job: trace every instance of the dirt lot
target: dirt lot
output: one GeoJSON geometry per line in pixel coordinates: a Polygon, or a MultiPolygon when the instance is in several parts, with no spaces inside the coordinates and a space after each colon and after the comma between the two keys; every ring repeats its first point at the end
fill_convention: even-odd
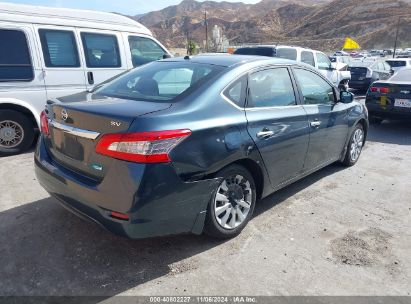
{"type": "Polygon", "coordinates": [[[82,220],[66,211],[39,186],[33,172],[32,153],[0,159],[0,295],[98,295],[111,296],[120,294],[135,295],[411,295],[411,124],[390,122],[371,128],[367,145],[358,164],[349,169],[333,165],[259,202],[254,218],[240,236],[222,243],[203,236],[181,236],[135,241],[114,236],[96,225],[82,220]]]}

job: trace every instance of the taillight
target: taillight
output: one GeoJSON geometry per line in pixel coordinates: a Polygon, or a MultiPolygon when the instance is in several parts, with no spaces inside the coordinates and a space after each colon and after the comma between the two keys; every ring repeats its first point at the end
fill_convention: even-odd
{"type": "Polygon", "coordinates": [[[143,163],[162,163],[171,161],[169,155],[172,149],[178,145],[184,139],[191,134],[191,130],[185,129],[183,130],[161,131],[134,133],[129,133],[109,134],[103,135],[97,144],[96,149],[96,153],[127,161],[143,163]]]}
{"type": "Polygon", "coordinates": [[[371,92],[376,93],[386,94],[390,93],[390,88],[384,87],[371,87],[370,90],[371,92]]]}
{"type": "Polygon", "coordinates": [[[45,111],[42,111],[40,117],[40,121],[41,133],[45,134],[43,135],[48,135],[49,133],[49,128],[48,119],[45,111]]]}

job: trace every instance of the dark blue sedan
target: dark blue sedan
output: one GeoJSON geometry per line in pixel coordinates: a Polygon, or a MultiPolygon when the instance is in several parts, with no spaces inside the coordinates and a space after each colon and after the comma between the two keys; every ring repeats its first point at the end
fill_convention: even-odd
{"type": "Polygon", "coordinates": [[[42,115],[42,132],[35,154],[36,174],[41,185],[67,208],[77,214],[97,222],[112,232],[132,238],[139,238],[182,233],[206,233],[218,238],[230,238],[240,233],[252,216],[256,201],[330,164],[338,161],[348,166],[354,165],[358,160],[367,135],[368,119],[365,107],[354,100],[352,93],[339,91],[316,70],[307,65],[288,60],[265,57],[220,55],[178,58],[163,60],[137,68],[99,86],[92,92],[87,92],[50,101],[47,109],[42,115]]]}

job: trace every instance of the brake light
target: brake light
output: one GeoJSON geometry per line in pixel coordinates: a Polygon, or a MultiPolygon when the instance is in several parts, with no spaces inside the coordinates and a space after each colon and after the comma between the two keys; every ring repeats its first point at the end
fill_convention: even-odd
{"type": "Polygon", "coordinates": [[[40,117],[40,123],[41,133],[45,135],[49,135],[49,128],[48,119],[45,111],[42,111],[40,117]]]}
{"type": "Polygon", "coordinates": [[[376,93],[386,94],[390,93],[390,89],[386,87],[371,87],[370,90],[371,92],[376,93]]]}
{"type": "Polygon", "coordinates": [[[170,162],[169,153],[183,140],[191,134],[191,131],[187,129],[182,130],[160,131],[136,133],[131,133],[109,134],[103,135],[97,144],[96,149],[96,153],[127,161],[143,163],[159,163],[170,162]]]}

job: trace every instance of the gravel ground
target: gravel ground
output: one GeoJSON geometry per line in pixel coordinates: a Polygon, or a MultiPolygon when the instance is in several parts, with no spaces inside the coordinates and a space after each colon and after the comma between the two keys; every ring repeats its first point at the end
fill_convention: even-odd
{"type": "Polygon", "coordinates": [[[0,295],[100,295],[109,297],[115,295],[369,295],[411,295],[411,123],[385,122],[379,126],[372,126],[367,144],[358,165],[348,169],[337,165],[332,165],[280,191],[258,203],[254,218],[239,237],[225,242],[216,241],[204,236],[189,235],[143,240],[129,240],[112,235],[96,225],[79,219],[58,205],[37,183],[33,170],[32,153],[0,159],[0,295]]]}

